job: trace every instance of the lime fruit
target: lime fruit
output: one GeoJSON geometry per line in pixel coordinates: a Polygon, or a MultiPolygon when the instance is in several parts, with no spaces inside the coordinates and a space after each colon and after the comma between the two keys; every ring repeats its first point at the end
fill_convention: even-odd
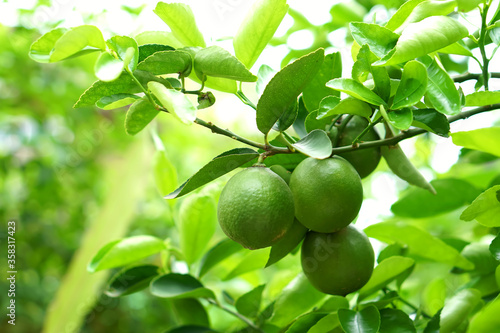
{"type": "Polygon", "coordinates": [[[323,160],[319,160],[312,158],[308,158],[300,163],[293,172],[289,185],[295,201],[295,216],[302,224],[313,231],[327,233],[333,232],[343,228],[353,221],[359,212],[363,198],[363,190],[360,178],[355,169],[345,159],[336,156],[323,160]]]}
{"type": "Polygon", "coordinates": [[[302,268],[305,274],[313,286],[320,291],[328,294],[344,296],[358,290],[366,284],[370,278],[373,271],[374,261],[374,251],[366,235],[351,225],[335,233],[325,233],[309,232],[305,238],[301,250],[301,258],[302,268]]]}
{"type": "MultiPolygon", "coordinates": [[[[381,158],[381,151],[379,147],[362,149],[340,154],[338,155],[344,158],[354,166],[361,178],[365,178],[375,170],[378,165],[381,158]]],[[[354,139],[368,126],[368,122],[365,118],[358,116],[354,116],[348,123],[340,135],[338,142],[338,146],[347,146],[351,145],[354,139]]],[[[361,137],[361,141],[369,141],[380,140],[380,138],[376,131],[372,128],[365,134],[361,137]]]]}
{"type": "Polygon", "coordinates": [[[253,166],[242,171],[233,176],[228,182],[221,193],[218,204],[218,218],[221,228],[228,237],[249,249],[256,249],[270,246],[279,241],[291,227],[294,220],[294,203],[291,191],[284,180],[267,168],[262,166],[253,166]]]}

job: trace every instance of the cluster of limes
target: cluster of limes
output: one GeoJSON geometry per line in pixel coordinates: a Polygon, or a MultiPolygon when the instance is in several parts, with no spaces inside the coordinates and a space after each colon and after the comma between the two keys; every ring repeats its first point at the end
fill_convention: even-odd
{"type": "MultiPolygon", "coordinates": [[[[255,165],[238,173],[229,180],[221,194],[218,206],[218,218],[222,229],[228,237],[250,249],[264,248],[285,240],[296,219],[308,229],[302,244],[301,253],[302,268],[309,281],[319,290],[327,294],[345,295],[361,288],[369,279],[373,271],[374,259],[374,252],[367,237],[350,224],[358,215],[363,199],[363,190],[361,179],[371,173],[376,167],[380,159],[380,152],[378,147],[352,152],[322,160],[311,158],[304,159],[293,171],[291,177],[274,172],[263,165],[255,165]]],[[[362,117],[353,117],[337,139],[340,145],[349,145],[352,141],[368,124],[362,117]]],[[[372,128],[362,140],[374,140],[379,138],[377,134],[372,128]]]]}

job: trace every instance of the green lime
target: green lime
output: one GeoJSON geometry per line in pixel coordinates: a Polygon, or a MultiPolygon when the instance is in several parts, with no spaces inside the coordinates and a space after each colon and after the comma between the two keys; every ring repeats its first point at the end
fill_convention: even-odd
{"type": "Polygon", "coordinates": [[[374,251],[368,239],[365,234],[357,230],[354,226],[351,225],[335,233],[325,233],[309,232],[306,236],[303,243],[301,251],[301,257],[302,269],[312,285],[320,291],[328,294],[344,296],[358,290],[366,284],[370,278],[373,271],[374,261],[374,251]]]}
{"type": "Polygon", "coordinates": [[[359,212],[363,199],[363,190],[360,178],[355,169],[345,159],[336,156],[323,160],[308,158],[299,164],[293,173],[289,184],[295,201],[295,216],[303,225],[314,231],[327,233],[336,231],[345,227],[354,220],[359,212]]]}
{"type": "Polygon", "coordinates": [[[271,246],[280,240],[290,228],[294,220],[294,204],[292,194],[285,181],[266,167],[260,166],[253,166],[238,173],[231,178],[224,188],[220,196],[218,206],[218,218],[221,228],[228,237],[249,249],[256,249],[271,246]]]}
{"type": "MultiPolygon", "coordinates": [[[[361,178],[365,178],[375,170],[378,165],[381,158],[381,151],[379,147],[375,147],[373,148],[368,148],[340,154],[338,155],[344,158],[350,163],[351,163],[359,174],[361,178]]],[[[339,137],[338,146],[347,146],[351,145],[353,141],[367,126],[368,122],[365,118],[358,116],[354,116],[349,122],[339,137]]],[[[369,141],[380,140],[380,138],[376,131],[373,128],[361,137],[361,141],[369,141]]]]}

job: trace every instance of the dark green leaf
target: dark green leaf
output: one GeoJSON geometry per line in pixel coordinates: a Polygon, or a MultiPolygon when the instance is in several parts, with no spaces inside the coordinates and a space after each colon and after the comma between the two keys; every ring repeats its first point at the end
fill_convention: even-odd
{"type": "Polygon", "coordinates": [[[367,44],[372,52],[379,58],[383,58],[388,52],[392,50],[398,41],[399,35],[386,28],[379,25],[360,22],[354,22],[349,25],[354,40],[361,46],[367,44]]]}
{"type": "Polygon", "coordinates": [[[175,116],[176,119],[187,125],[191,124],[195,121],[197,108],[193,104],[189,98],[183,93],[173,89],[168,89],[163,85],[157,82],[148,82],[148,88],[153,94],[168,111],[175,116]]]}
{"type": "Polygon", "coordinates": [[[256,158],[259,154],[253,150],[246,148],[238,148],[226,152],[216,157],[201,169],[183,184],[175,191],[164,197],[167,199],[172,199],[177,198],[186,194],[214,180],[227,173],[256,158]]]}
{"type": "Polygon", "coordinates": [[[236,301],[235,306],[238,312],[244,316],[252,318],[256,317],[260,311],[260,307],[262,298],[262,294],[265,287],[265,285],[261,285],[246,293],[239,297],[236,301]]]}
{"type": "Polygon", "coordinates": [[[131,294],[147,288],[151,280],[158,275],[159,267],[154,265],[142,265],[123,269],[112,277],[106,290],[105,294],[110,297],[119,297],[131,294]]]}
{"type": "Polygon", "coordinates": [[[291,105],[288,110],[285,111],[278,120],[273,128],[280,132],[283,132],[291,126],[292,126],[296,119],[298,114],[298,103],[296,102],[291,105]]]}
{"type": "Polygon", "coordinates": [[[148,100],[140,99],[132,104],[127,113],[125,124],[125,129],[128,135],[135,135],[141,131],[158,115],[159,111],[154,108],[154,107],[148,100]]]}
{"type": "Polygon", "coordinates": [[[452,298],[447,301],[441,313],[440,320],[440,332],[444,333],[449,332],[454,332],[457,327],[465,320],[467,320],[468,316],[481,302],[481,294],[476,289],[464,289],[455,294],[452,298]]]}
{"type": "MultiPolygon", "coordinates": [[[[171,305],[178,325],[193,325],[210,326],[209,318],[206,310],[199,300],[194,298],[185,298],[183,299],[170,299],[169,302],[171,305]]],[[[190,333],[193,331],[187,331],[190,333]]]]}
{"type": "Polygon", "coordinates": [[[174,273],[169,273],[158,277],[153,280],[150,285],[150,291],[155,296],[165,298],[174,298],[178,299],[187,298],[210,298],[215,299],[214,293],[210,290],[206,288],[196,279],[190,275],[174,273]]]}
{"type": "Polygon", "coordinates": [[[403,69],[402,77],[392,104],[391,109],[400,109],[406,107],[412,106],[421,100],[425,93],[427,88],[427,71],[425,66],[417,61],[413,60],[406,63],[403,69]]]}
{"type": "Polygon", "coordinates": [[[413,121],[413,114],[412,109],[408,108],[403,108],[399,110],[393,110],[387,113],[386,113],[384,108],[385,107],[381,106],[380,110],[386,121],[396,128],[403,130],[408,130],[411,125],[413,121]]]}
{"type": "Polygon", "coordinates": [[[299,59],[284,68],[274,76],[266,87],[257,105],[257,126],[262,133],[267,134],[276,122],[289,108],[297,99],[299,95],[311,80],[321,67],[324,56],[324,49],[319,49],[299,59]]]}
{"type": "Polygon", "coordinates": [[[329,129],[332,124],[333,119],[334,115],[332,115],[328,117],[317,119],[318,117],[318,111],[320,110],[315,110],[308,114],[305,121],[305,127],[307,132],[310,132],[314,130],[321,130],[325,131],[329,129]]]}
{"type": "Polygon", "coordinates": [[[496,260],[500,261],[500,235],[499,233],[492,241],[489,246],[489,250],[496,260]]]}
{"type": "Polygon", "coordinates": [[[329,109],[330,106],[326,105],[323,105],[323,100],[319,111],[318,118],[321,119],[327,118],[334,116],[334,115],[347,114],[357,115],[368,119],[371,115],[372,111],[370,105],[358,99],[349,97],[342,100],[336,105],[333,108],[329,109]]]}
{"type": "Polygon", "coordinates": [[[124,66],[124,62],[121,60],[116,58],[108,52],[102,52],[98,58],[95,64],[94,70],[95,74],[101,81],[108,82],[116,80],[121,74],[123,70],[124,66]]]}
{"type": "Polygon", "coordinates": [[[209,91],[209,92],[198,95],[198,102],[199,104],[197,108],[198,108],[198,110],[207,108],[215,104],[216,100],[215,97],[212,92],[209,91]]]}
{"type": "Polygon", "coordinates": [[[257,81],[257,77],[252,74],[239,60],[224,49],[218,46],[211,46],[197,52],[194,58],[194,67],[196,74],[201,81],[205,81],[206,76],[216,77],[237,80],[235,81],[252,82],[257,81]]]}
{"type": "Polygon", "coordinates": [[[292,145],[296,150],[308,156],[319,159],[324,159],[329,157],[332,153],[332,144],[326,132],[321,130],[312,130],[307,136],[293,144],[292,145]]]}
{"type": "Polygon", "coordinates": [[[143,61],[150,56],[157,52],[162,51],[175,50],[175,48],[171,46],[167,45],[159,44],[145,44],[138,47],[139,55],[138,59],[138,63],[142,62],[143,61]]]}
{"type": "Polygon", "coordinates": [[[116,94],[114,95],[102,97],[99,101],[96,102],[96,106],[102,109],[107,110],[115,109],[123,107],[131,104],[141,98],[137,95],[129,94],[116,94]]]}
{"type": "Polygon", "coordinates": [[[217,332],[208,327],[193,325],[184,325],[186,326],[182,326],[174,328],[165,332],[166,333],[213,333],[211,332],[215,333],[217,332]]]}
{"type": "Polygon", "coordinates": [[[113,50],[124,63],[132,72],[136,69],[139,57],[139,52],[137,43],[134,39],[127,36],[115,36],[107,41],[107,45],[113,50]]]}
{"type": "Polygon", "coordinates": [[[277,262],[283,258],[298,246],[307,233],[308,229],[301,224],[296,218],[294,222],[283,238],[271,247],[271,251],[269,257],[269,259],[266,264],[266,268],[277,262]]]}
{"type": "Polygon", "coordinates": [[[439,333],[440,331],[440,322],[441,310],[439,310],[431,319],[428,323],[424,331],[424,333],[439,333]]]}
{"type": "Polygon", "coordinates": [[[413,120],[412,125],[426,130],[436,134],[443,137],[449,137],[450,125],[447,118],[442,113],[438,112],[434,109],[418,109],[413,111],[413,120]]]}
{"type": "Polygon", "coordinates": [[[381,323],[380,326],[380,333],[415,333],[416,331],[413,321],[409,317],[406,313],[397,309],[393,309],[388,308],[380,310],[381,323]]]}
{"type": "Polygon", "coordinates": [[[355,311],[347,309],[340,309],[338,313],[340,324],[346,333],[378,333],[380,326],[380,314],[377,308],[373,306],[370,306],[360,311],[355,311]]]}
{"type": "Polygon", "coordinates": [[[334,79],[325,84],[329,87],[351,95],[353,97],[374,105],[377,106],[382,105],[386,105],[385,101],[382,99],[372,91],[359,82],[352,79],[334,79]]]}
{"type": "Polygon", "coordinates": [[[277,154],[269,157],[264,160],[264,164],[269,167],[273,165],[280,165],[291,171],[292,170],[301,162],[307,157],[306,155],[298,153],[293,153],[295,154],[277,154]]]}
{"type": "Polygon", "coordinates": [[[155,75],[170,74],[176,73],[183,77],[187,77],[191,73],[193,60],[189,53],[181,50],[168,50],[166,51],[159,51],[148,57],[138,65],[138,69],[150,72],[155,75]]]}
{"type": "Polygon", "coordinates": [[[473,201],[471,205],[464,210],[460,217],[461,220],[466,221],[471,221],[475,219],[478,223],[488,227],[500,227],[500,202],[498,199],[498,193],[500,190],[500,185],[496,185],[482,193],[473,201]]]}
{"type": "MultiPolygon", "coordinates": [[[[378,309],[382,309],[400,298],[397,292],[393,291],[390,291],[378,297],[369,301],[364,302],[359,304],[359,308],[362,309],[367,306],[371,305],[377,307],[378,309]]],[[[411,273],[411,269],[410,269],[406,271],[411,273]]]]}
{"type": "Polygon", "coordinates": [[[299,137],[302,138],[306,136],[307,132],[305,128],[305,120],[308,114],[308,112],[303,101],[302,95],[299,99],[298,108],[298,112],[297,117],[293,125],[293,128],[299,137]]]}
{"type": "Polygon", "coordinates": [[[323,318],[328,315],[326,312],[311,312],[301,316],[295,320],[291,326],[286,331],[286,333],[297,333],[310,332],[310,329],[314,326],[323,318]]]}
{"type": "Polygon", "coordinates": [[[198,275],[200,278],[204,275],[220,262],[243,249],[241,245],[229,239],[224,239],[212,248],[205,254],[200,263],[200,270],[198,275]]]}
{"type": "Polygon", "coordinates": [[[317,311],[320,312],[334,312],[339,310],[340,309],[349,309],[349,301],[344,297],[336,295],[332,295],[334,296],[331,296],[319,307],[317,311]]]}

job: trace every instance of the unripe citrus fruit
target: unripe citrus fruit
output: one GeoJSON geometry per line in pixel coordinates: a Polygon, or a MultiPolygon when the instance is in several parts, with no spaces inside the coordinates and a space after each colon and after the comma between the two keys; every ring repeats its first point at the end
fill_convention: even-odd
{"type": "Polygon", "coordinates": [[[308,158],[300,163],[293,172],[290,182],[290,186],[295,202],[295,216],[303,225],[314,231],[328,233],[342,229],[352,222],[359,212],[363,198],[363,190],[360,178],[356,171],[345,159],[336,156],[323,160],[308,158]]]}
{"type": "Polygon", "coordinates": [[[306,236],[303,243],[301,251],[301,260],[303,271],[313,286],[320,291],[328,294],[345,296],[350,293],[358,290],[366,284],[370,278],[373,271],[374,261],[374,251],[368,239],[365,234],[357,230],[354,226],[351,225],[335,233],[323,233],[309,232],[306,236]]]}
{"type": "MultiPolygon", "coordinates": [[[[379,147],[362,149],[340,154],[338,154],[354,166],[361,178],[364,178],[373,172],[378,165],[381,158],[381,151],[379,147]]],[[[368,125],[368,121],[360,116],[354,116],[348,123],[340,135],[338,143],[339,146],[347,146],[351,145],[353,141],[368,125]]],[[[373,128],[361,137],[361,141],[369,141],[380,140],[380,138],[376,131],[373,128]]]]}
{"type": "Polygon", "coordinates": [[[291,226],[294,220],[294,204],[292,194],[285,181],[266,167],[252,166],[238,173],[231,178],[224,188],[220,196],[218,206],[218,219],[221,227],[227,236],[247,248],[252,249],[264,248],[272,245],[281,239],[291,226]]]}

